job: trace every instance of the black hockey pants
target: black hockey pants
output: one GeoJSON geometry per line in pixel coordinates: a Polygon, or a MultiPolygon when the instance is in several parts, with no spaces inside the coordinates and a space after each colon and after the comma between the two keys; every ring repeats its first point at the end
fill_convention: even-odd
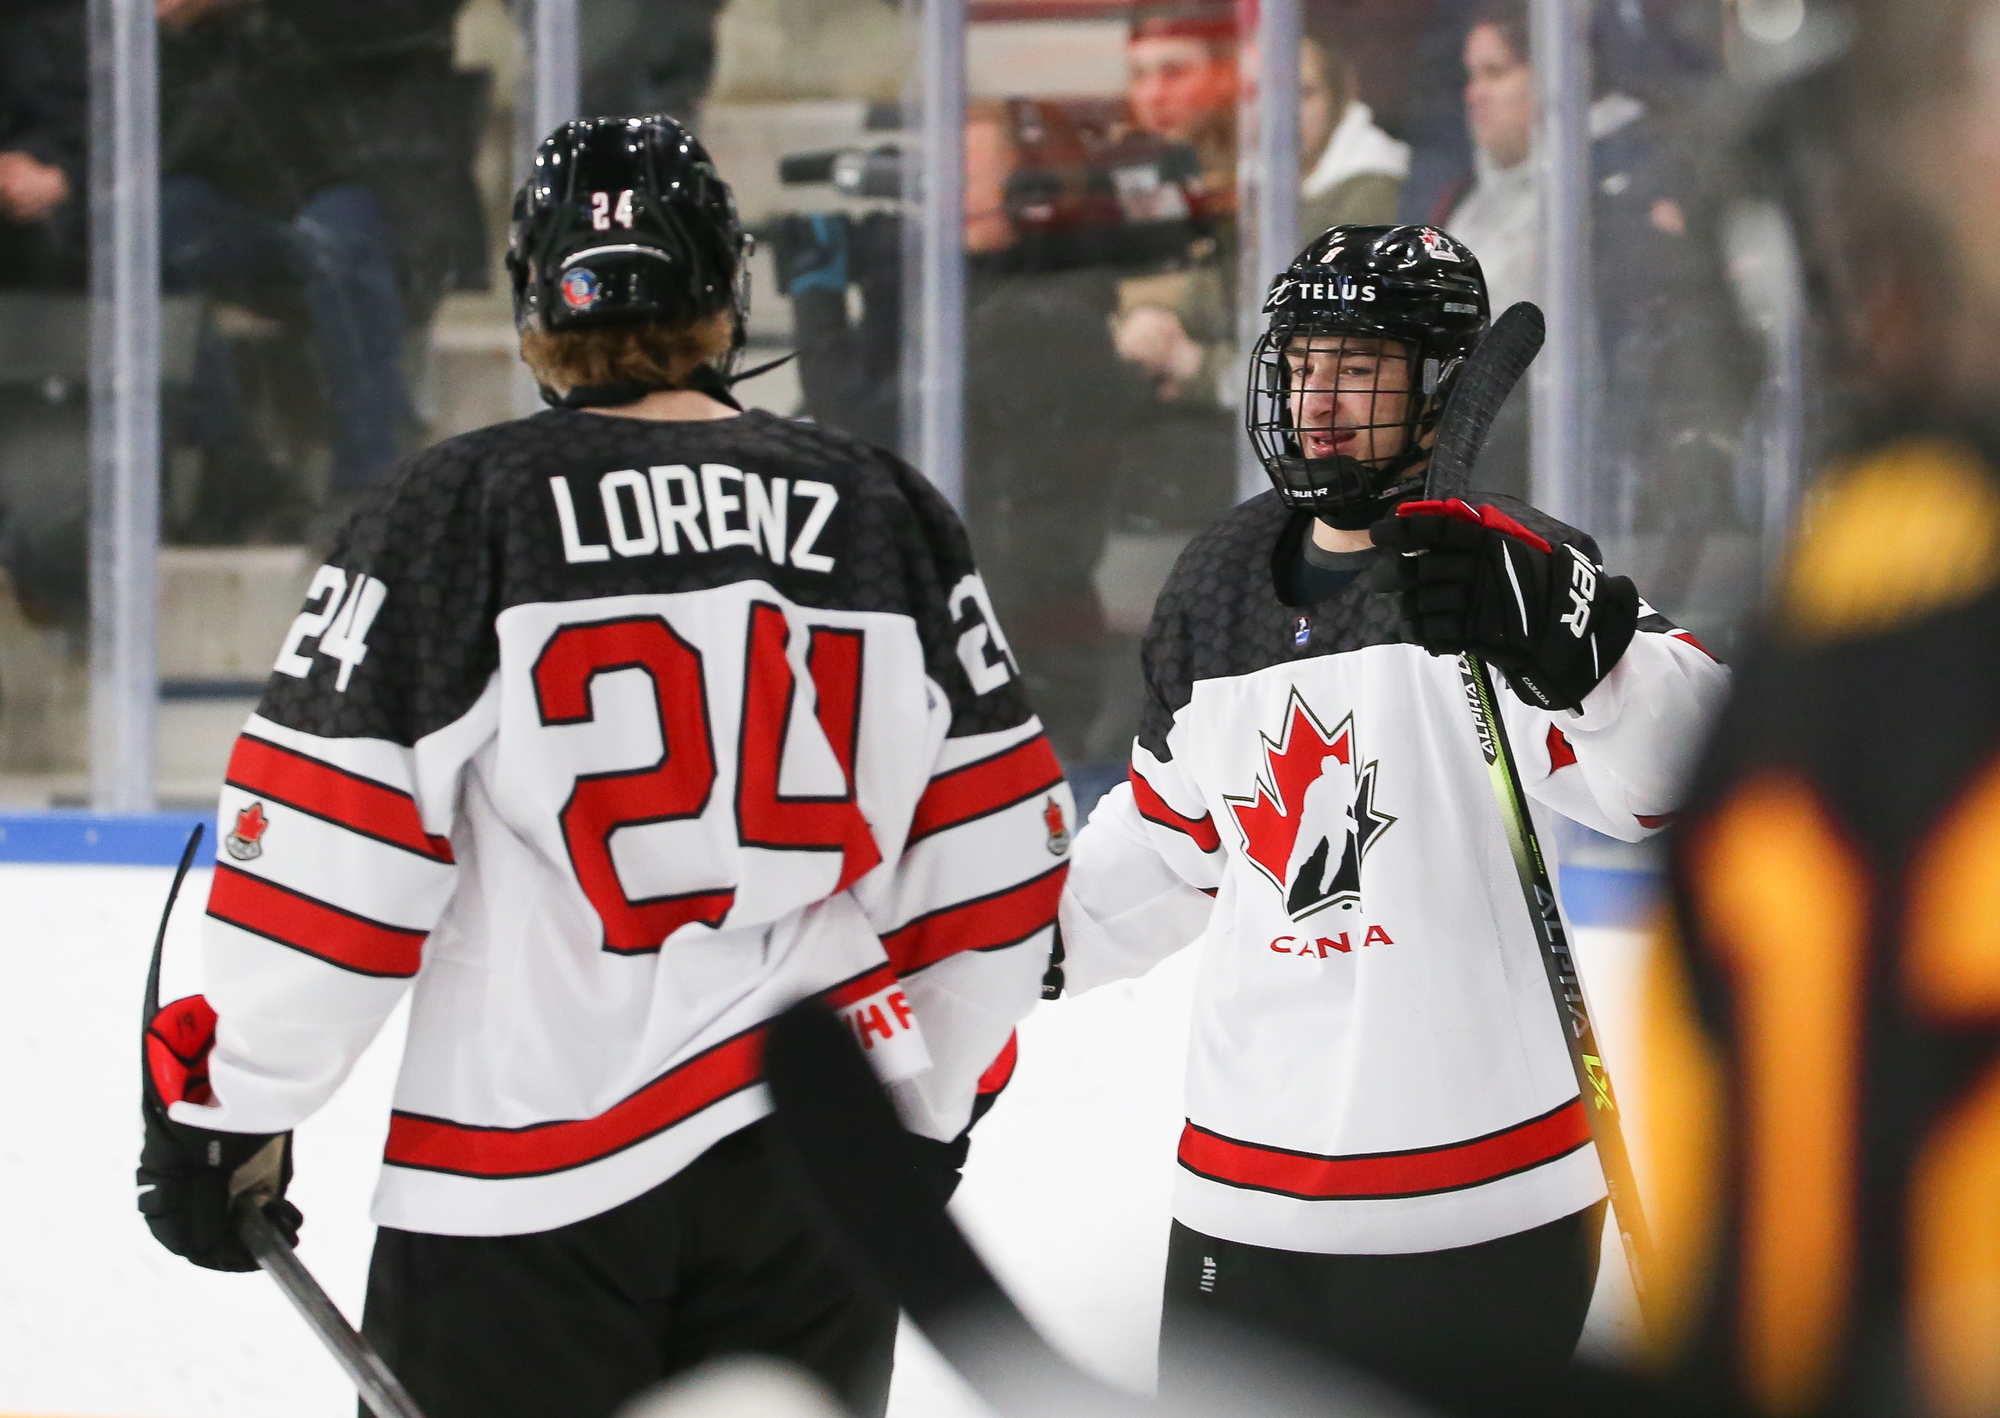
{"type": "Polygon", "coordinates": [[[781,1356],[819,1376],[858,1418],[880,1418],[886,1408],[897,1320],[893,1302],[855,1285],[826,1237],[767,1162],[763,1135],[770,1124],[759,1122],[720,1141],[675,1177],[611,1211],[546,1232],[496,1237],[453,1237],[380,1228],[372,1257],[363,1329],[429,1418],[605,1418],[637,1391],[717,1355],[747,1351],[781,1356]]]}
{"type": "Polygon", "coordinates": [[[1379,1255],[1329,1255],[1285,1251],[1217,1240],[1174,1222],[1169,1245],[1160,1346],[1160,1392],[1173,1392],[1178,1365],[1201,1363],[1203,1326],[1216,1321],[1251,1328],[1317,1356],[1358,1368],[1460,1416],[1542,1413],[1559,1388],[1583,1326],[1595,1285],[1605,1202],[1591,1208],[1532,1230],[1480,1244],[1426,1253],[1379,1255]]]}

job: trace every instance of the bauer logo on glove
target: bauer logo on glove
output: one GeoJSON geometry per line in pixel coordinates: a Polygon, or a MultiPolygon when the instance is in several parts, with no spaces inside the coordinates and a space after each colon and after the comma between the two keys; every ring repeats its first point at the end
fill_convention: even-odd
{"type": "Polygon", "coordinates": [[[1374,544],[1404,554],[1385,561],[1370,574],[1375,590],[1397,593],[1411,638],[1435,654],[1476,653],[1503,672],[1521,699],[1543,709],[1576,709],[1618,662],[1636,630],[1640,597],[1629,578],[1607,576],[1584,549],[1567,542],[1556,546],[1499,507],[1453,500],[1408,502],[1370,529],[1374,544]]]}

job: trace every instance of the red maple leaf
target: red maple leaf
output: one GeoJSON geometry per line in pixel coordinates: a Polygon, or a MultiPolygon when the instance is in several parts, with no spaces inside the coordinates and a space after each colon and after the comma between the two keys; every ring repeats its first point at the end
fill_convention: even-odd
{"type": "Polygon", "coordinates": [[[261,802],[254,802],[251,806],[240,811],[237,816],[233,835],[247,842],[256,843],[267,829],[269,822],[264,813],[261,802]]]}
{"type": "Polygon", "coordinates": [[[1066,823],[1060,806],[1052,796],[1047,799],[1043,815],[1043,820],[1049,834],[1053,838],[1066,832],[1066,823]]]}
{"type": "Polygon", "coordinates": [[[1283,891],[1288,865],[1298,833],[1306,791],[1323,773],[1325,760],[1332,756],[1345,764],[1351,763],[1351,733],[1345,725],[1329,739],[1294,691],[1281,740],[1275,744],[1264,735],[1267,776],[1257,779],[1253,797],[1247,799],[1225,798],[1244,838],[1246,855],[1283,891]]]}

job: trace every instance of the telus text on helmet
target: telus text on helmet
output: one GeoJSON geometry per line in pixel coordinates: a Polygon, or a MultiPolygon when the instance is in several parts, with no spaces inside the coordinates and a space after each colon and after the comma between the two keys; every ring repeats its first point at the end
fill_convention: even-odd
{"type": "Polygon", "coordinates": [[[1297,283],[1292,287],[1291,298],[1298,300],[1321,300],[1338,299],[1351,302],[1371,302],[1377,300],[1377,288],[1371,285],[1363,286],[1352,280],[1343,280],[1334,282],[1297,283]]]}
{"type": "Polygon", "coordinates": [[[837,489],[822,481],[763,476],[723,464],[705,463],[697,471],[684,464],[607,472],[598,480],[598,508],[586,501],[580,511],[566,476],[549,478],[565,559],[569,563],[604,562],[612,558],[711,552],[739,546],[760,552],[775,564],[821,574],[833,571],[836,559],[815,549],[840,499],[837,489]]]}

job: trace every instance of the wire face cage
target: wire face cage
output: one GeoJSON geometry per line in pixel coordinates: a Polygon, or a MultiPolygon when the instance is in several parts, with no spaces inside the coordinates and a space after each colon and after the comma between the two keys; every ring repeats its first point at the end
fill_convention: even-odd
{"type": "Polygon", "coordinates": [[[1274,327],[1259,338],[1251,355],[1245,424],[1257,453],[1285,501],[1321,515],[1348,518],[1366,515],[1406,490],[1403,475],[1422,459],[1441,380],[1440,361],[1422,357],[1410,342],[1379,334],[1327,329],[1313,324],[1293,323],[1274,327]]]}

